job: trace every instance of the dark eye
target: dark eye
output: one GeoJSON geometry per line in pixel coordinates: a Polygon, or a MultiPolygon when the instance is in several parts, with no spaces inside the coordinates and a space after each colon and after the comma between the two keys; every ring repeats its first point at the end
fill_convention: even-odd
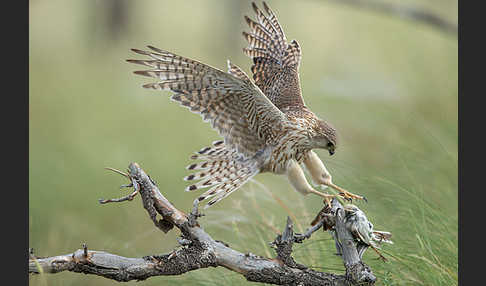
{"type": "Polygon", "coordinates": [[[329,142],[327,145],[328,147],[332,147],[333,145],[333,143],[329,142]]]}

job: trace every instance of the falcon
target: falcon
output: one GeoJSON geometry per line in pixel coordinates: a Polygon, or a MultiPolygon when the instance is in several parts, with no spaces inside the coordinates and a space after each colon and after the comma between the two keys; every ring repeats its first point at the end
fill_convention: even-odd
{"type": "Polygon", "coordinates": [[[194,172],[183,179],[196,182],[186,187],[187,192],[209,188],[195,200],[195,206],[205,199],[210,199],[205,208],[213,205],[237,190],[257,174],[268,172],[286,176],[295,190],[304,195],[311,193],[322,197],[330,206],[330,199],[336,196],[315,190],[308,182],[301,165],[305,166],[315,184],[336,189],[341,197],[348,200],[365,198],[349,192],[333,183],[331,175],[313,149],[325,149],[333,156],[338,145],[338,138],[335,128],[329,123],[317,117],[305,104],[302,96],[298,71],[301,60],[301,48],[295,39],[288,44],[282,28],[273,11],[263,2],[265,13],[252,2],[252,7],[256,14],[256,21],[244,16],[250,31],[242,33],[250,45],[242,51],[254,61],[251,69],[253,76],[253,82],[242,69],[228,61],[226,72],[194,60],[151,46],[147,50],[131,49],[136,53],[147,57],[144,59],[129,59],[128,62],[148,67],[144,70],[135,71],[134,74],[155,78],[154,82],[143,84],[144,88],[173,91],[172,99],[193,112],[201,115],[203,120],[210,123],[223,139],[213,142],[211,146],[202,148],[190,158],[199,161],[189,165],[187,169],[194,172]]]}

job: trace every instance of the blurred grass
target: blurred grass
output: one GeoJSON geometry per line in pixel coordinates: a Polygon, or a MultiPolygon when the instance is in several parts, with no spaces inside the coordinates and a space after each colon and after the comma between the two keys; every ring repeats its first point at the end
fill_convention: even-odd
{"type": "MultiPolygon", "coordinates": [[[[159,183],[161,189],[176,206],[188,211],[196,194],[182,192],[189,155],[219,137],[199,117],[169,101],[165,93],[141,89],[145,80],[130,73],[135,67],[123,61],[134,56],[128,50],[151,44],[223,69],[228,58],[248,72],[251,63],[240,51],[246,44],[240,34],[246,27],[241,13],[253,15],[248,1],[129,1],[129,18],[120,38],[112,39],[106,23],[106,1],[30,0],[29,213],[29,242],[39,256],[69,253],[87,243],[89,248],[134,257],[167,252],[177,246],[175,230],[166,235],[155,229],[137,199],[130,203],[99,205],[97,199],[123,196],[126,192],[117,188],[126,181],[102,168],[108,166],[124,170],[129,162],[136,161],[159,183]]],[[[326,2],[310,1],[267,1],[282,22],[288,39],[297,39],[302,47],[301,82],[306,103],[314,111],[334,124],[340,133],[342,143],[335,156],[330,157],[323,151],[317,151],[331,172],[336,183],[356,193],[366,195],[370,203],[358,203],[378,230],[392,231],[395,245],[383,247],[391,261],[384,265],[371,250],[363,256],[380,280],[379,285],[457,285],[457,242],[458,238],[457,177],[457,39],[425,26],[326,2]]],[[[238,250],[268,256],[274,255],[268,244],[284,226],[287,214],[296,219],[296,231],[303,231],[321,207],[320,199],[297,195],[283,177],[263,174],[256,177],[257,183],[251,183],[207,211],[202,222],[208,232],[238,250]]],[[[334,255],[334,244],[329,234],[318,232],[306,243],[295,247],[295,259],[318,270],[344,273],[342,261],[334,255]]],[[[246,280],[222,268],[199,270],[176,277],[155,277],[145,281],[143,285],[243,285],[246,280]]],[[[114,285],[112,281],[102,278],[69,273],[29,277],[31,285],[114,285]]],[[[401,1],[430,8],[452,19],[457,16],[457,1],[401,1]]]]}

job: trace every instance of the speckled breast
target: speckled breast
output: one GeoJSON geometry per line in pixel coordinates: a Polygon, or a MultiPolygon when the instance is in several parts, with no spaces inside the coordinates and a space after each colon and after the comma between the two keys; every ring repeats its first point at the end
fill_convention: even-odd
{"type": "Polygon", "coordinates": [[[310,150],[309,145],[309,139],[307,130],[303,128],[300,124],[296,124],[293,122],[283,128],[287,129],[279,133],[282,135],[276,140],[277,144],[273,145],[271,154],[269,159],[263,167],[261,172],[272,172],[277,174],[281,174],[286,172],[289,160],[293,159],[300,163],[304,160],[306,153],[310,150]]]}

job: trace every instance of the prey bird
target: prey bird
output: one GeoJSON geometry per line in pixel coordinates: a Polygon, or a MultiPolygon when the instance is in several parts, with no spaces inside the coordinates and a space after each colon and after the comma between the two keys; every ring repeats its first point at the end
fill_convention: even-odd
{"type": "Polygon", "coordinates": [[[298,71],[301,60],[301,48],[295,39],[288,44],[282,28],[274,13],[264,2],[265,13],[252,3],[256,16],[256,22],[245,15],[250,31],[242,33],[250,45],[242,51],[253,60],[252,70],[254,83],[240,68],[228,61],[228,71],[225,72],[194,60],[150,46],[147,50],[131,49],[135,53],[149,57],[145,59],[129,59],[128,62],[149,67],[134,74],[155,78],[155,82],[144,84],[144,88],[173,91],[171,99],[201,116],[207,122],[225,139],[217,141],[195,153],[191,158],[203,160],[186,167],[195,172],[183,178],[188,181],[198,181],[185,189],[189,192],[204,188],[210,188],[194,201],[195,206],[205,199],[212,198],[205,207],[211,206],[238,189],[258,173],[270,172],[276,174],[286,175],[294,189],[305,195],[310,193],[322,196],[330,206],[330,199],[336,196],[317,191],[307,182],[301,164],[305,166],[310,174],[314,183],[338,190],[340,196],[348,200],[365,198],[349,192],[333,183],[331,175],[317,155],[312,149],[326,149],[331,156],[337,148],[338,140],[335,128],[329,123],[317,117],[305,104],[302,96],[298,71]]]}
{"type": "Polygon", "coordinates": [[[388,260],[379,252],[378,247],[374,241],[379,243],[384,242],[391,244],[394,244],[390,239],[392,236],[390,232],[382,231],[378,231],[373,229],[373,225],[367,218],[364,212],[354,205],[350,204],[344,205],[345,217],[345,222],[346,228],[350,230],[353,236],[358,243],[358,251],[361,257],[362,254],[367,247],[371,247],[379,256],[385,263],[388,260]]]}

